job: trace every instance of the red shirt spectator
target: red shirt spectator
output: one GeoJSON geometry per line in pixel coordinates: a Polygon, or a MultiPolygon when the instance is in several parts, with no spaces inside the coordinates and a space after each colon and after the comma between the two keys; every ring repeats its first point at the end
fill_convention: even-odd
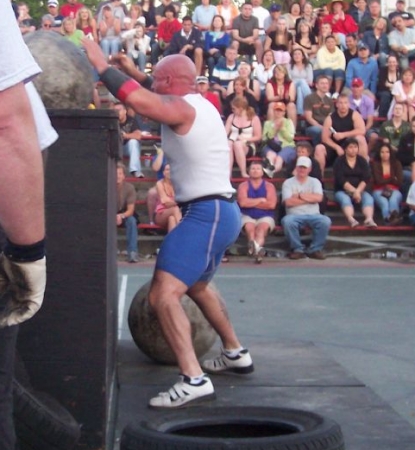
{"type": "Polygon", "coordinates": [[[211,91],[209,91],[209,81],[207,77],[205,76],[198,76],[196,80],[196,89],[198,93],[199,93],[205,98],[213,104],[218,111],[221,116],[222,114],[222,106],[219,98],[218,95],[211,91]]]}
{"type": "Polygon", "coordinates": [[[67,3],[62,6],[60,10],[60,14],[64,17],[68,17],[75,18],[77,11],[83,7],[84,5],[76,0],[67,0],[67,3]]]}

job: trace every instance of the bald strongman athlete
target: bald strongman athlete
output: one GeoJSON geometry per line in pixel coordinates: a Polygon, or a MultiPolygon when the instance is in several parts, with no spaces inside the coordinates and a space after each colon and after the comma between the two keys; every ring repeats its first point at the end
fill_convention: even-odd
{"type": "Polygon", "coordinates": [[[103,82],[116,97],[139,113],[161,123],[163,148],[171,167],[171,176],[178,203],[182,206],[183,219],[174,230],[165,237],[158,256],[149,294],[149,302],[156,313],[166,339],[176,356],[181,374],[178,382],[171,388],[150,399],[149,406],[155,408],[176,408],[214,398],[214,388],[210,379],[204,372],[215,373],[225,372],[249,373],[254,370],[252,360],[247,349],[242,346],[235,333],[222,300],[208,285],[216,271],[226,248],[234,242],[241,228],[239,208],[234,200],[234,192],[229,179],[229,152],[225,128],[215,107],[195,91],[196,70],[192,61],[184,55],[173,55],[163,58],[156,66],[153,73],[153,93],[143,88],[135,81],[116,69],[109,67],[98,45],[91,41],[84,40],[84,45],[91,63],[95,66],[103,82]],[[180,302],[181,297],[186,293],[194,300],[222,340],[222,352],[216,359],[204,361],[200,366],[192,344],[190,324],[180,302]]]}

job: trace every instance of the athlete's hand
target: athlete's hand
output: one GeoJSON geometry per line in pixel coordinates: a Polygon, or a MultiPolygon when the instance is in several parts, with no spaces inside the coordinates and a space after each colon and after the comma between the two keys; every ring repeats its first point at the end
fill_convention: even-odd
{"type": "Polygon", "coordinates": [[[43,301],[46,283],[46,257],[32,262],[15,262],[6,257],[3,253],[0,256],[0,298],[5,304],[5,308],[0,314],[0,328],[7,326],[11,326],[25,321],[32,317],[40,308],[43,301]]]}

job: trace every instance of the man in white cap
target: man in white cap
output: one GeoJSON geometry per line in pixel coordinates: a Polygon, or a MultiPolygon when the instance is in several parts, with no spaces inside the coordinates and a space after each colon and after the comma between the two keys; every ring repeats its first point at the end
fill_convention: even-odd
{"type": "Polygon", "coordinates": [[[310,158],[305,156],[300,156],[296,163],[295,176],[286,180],[282,186],[282,200],[286,208],[286,213],[281,222],[286,237],[289,242],[292,251],[289,255],[290,259],[296,260],[308,257],[321,260],[325,259],[325,255],[321,252],[324,246],[331,226],[331,220],[326,216],[320,213],[319,204],[323,199],[323,191],[321,183],[318,179],[309,176],[312,166],[312,162],[310,158]],[[307,251],[306,248],[300,237],[300,231],[305,227],[312,229],[312,241],[307,251]]]}
{"type": "Polygon", "coordinates": [[[54,21],[53,27],[55,30],[61,28],[62,22],[64,18],[60,13],[59,15],[59,4],[58,0],[48,0],[47,6],[48,8],[48,13],[53,17],[54,21]]]}

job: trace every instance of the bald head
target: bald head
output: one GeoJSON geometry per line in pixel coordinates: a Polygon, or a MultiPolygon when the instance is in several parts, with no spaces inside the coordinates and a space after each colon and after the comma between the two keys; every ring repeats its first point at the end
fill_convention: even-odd
{"type": "Polygon", "coordinates": [[[195,92],[196,69],[194,64],[187,56],[179,54],[166,56],[157,63],[153,75],[154,80],[153,85],[154,91],[159,94],[163,94],[184,95],[188,93],[195,92]]]}

